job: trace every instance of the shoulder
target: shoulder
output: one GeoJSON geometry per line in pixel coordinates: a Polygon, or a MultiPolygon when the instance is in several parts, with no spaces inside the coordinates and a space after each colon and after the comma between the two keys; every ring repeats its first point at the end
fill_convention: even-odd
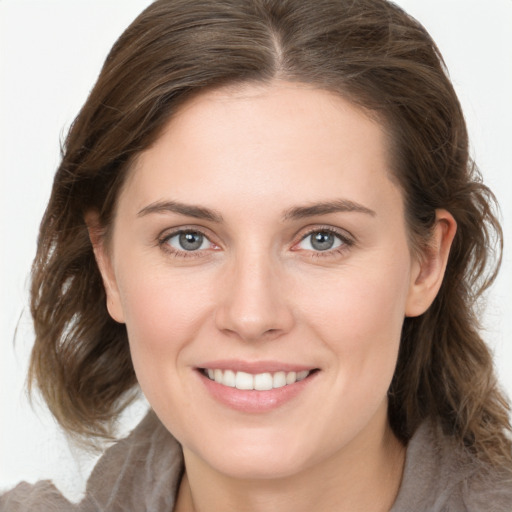
{"type": "Polygon", "coordinates": [[[426,421],[418,430],[411,440],[407,449],[406,463],[401,488],[392,512],[408,512],[412,509],[416,511],[435,512],[512,512],[512,471],[504,472],[480,461],[459,446],[453,438],[444,434],[440,426],[426,421]]]}
{"type": "Polygon", "coordinates": [[[97,463],[88,481],[84,499],[79,504],[73,504],[66,499],[50,481],[43,481],[33,485],[22,483],[0,497],[0,512],[78,512],[101,511],[132,512],[136,510],[150,510],[155,512],[172,510],[183,467],[181,447],[155,416],[153,412],[149,413],[128,437],[119,441],[109,448],[97,463]]]}
{"type": "Polygon", "coordinates": [[[15,488],[0,496],[0,512],[70,512],[75,510],[75,506],[66,499],[49,480],[44,480],[32,485],[25,482],[18,484],[15,488]]]}
{"type": "Polygon", "coordinates": [[[84,510],[109,510],[132,512],[136,510],[150,510],[156,512],[172,510],[183,469],[183,459],[180,445],[161,423],[151,410],[143,420],[128,437],[113,445],[100,460],[94,469],[87,484],[86,495],[81,505],[84,510]]]}

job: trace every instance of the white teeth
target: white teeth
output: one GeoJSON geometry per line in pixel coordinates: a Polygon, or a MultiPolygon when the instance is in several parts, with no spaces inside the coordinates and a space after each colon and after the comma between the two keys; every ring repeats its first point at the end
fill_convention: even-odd
{"type": "Polygon", "coordinates": [[[253,375],[245,372],[240,371],[236,372],[232,370],[206,369],[205,374],[212,380],[225,386],[232,387],[242,390],[256,390],[261,391],[274,389],[293,384],[306,378],[311,372],[306,370],[298,372],[293,371],[289,372],[280,371],[273,373],[267,372],[253,375]]]}
{"type": "Polygon", "coordinates": [[[309,371],[300,371],[302,372],[298,372],[296,376],[297,381],[303,380],[303,379],[307,377],[309,373],[309,371]]]}
{"type": "Polygon", "coordinates": [[[293,384],[297,379],[297,377],[296,372],[288,372],[286,375],[286,384],[293,384]]]}
{"type": "Polygon", "coordinates": [[[235,373],[231,370],[227,370],[223,372],[223,376],[222,383],[223,385],[231,387],[235,387],[236,381],[236,377],[235,373]]]}
{"type": "MultiPolygon", "coordinates": [[[[273,377],[273,382],[272,386],[273,388],[277,388],[285,386],[287,383],[287,374],[283,371],[279,371],[281,372],[276,372],[273,377]]],[[[295,374],[295,372],[288,372],[291,374],[295,374]]],[[[295,382],[295,378],[294,380],[289,383],[291,383],[295,382]]]]}
{"type": "Polygon", "coordinates": [[[271,374],[269,373],[261,373],[263,374],[258,374],[254,376],[254,389],[259,390],[269,390],[273,388],[273,378],[271,374]]]}
{"type": "Polygon", "coordinates": [[[250,390],[254,389],[254,378],[251,374],[243,372],[237,372],[236,374],[235,385],[237,389],[246,390],[250,390]]]}

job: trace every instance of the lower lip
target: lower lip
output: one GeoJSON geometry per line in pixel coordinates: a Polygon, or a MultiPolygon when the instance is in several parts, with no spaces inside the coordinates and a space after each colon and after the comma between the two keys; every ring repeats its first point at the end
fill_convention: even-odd
{"type": "Polygon", "coordinates": [[[198,371],[199,376],[209,393],[219,402],[233,409],[247,413],[261,413],[271,411],[280,407],[292,400],[314,381],[318,372],[314,372],[310,374],[303,380],[282,387],[264,391],[252,390],[240,390],[236,388],[222,385],[210,379],[200,371],[198,371]]]}

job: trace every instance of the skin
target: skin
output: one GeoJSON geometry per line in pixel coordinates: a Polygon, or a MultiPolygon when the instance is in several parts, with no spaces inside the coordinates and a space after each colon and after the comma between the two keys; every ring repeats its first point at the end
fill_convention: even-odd
{"type": "Polygon", "coordinates": [[[405,450],[388,427],[386,394],[394,372],[404,317],[422,314],[432,302],[440,286],[456,225],[450,214],[440,210],[428,252],[417,259],[409,250],[401,190],[391,178],[385,134],[380,125],[341,97],[305,85],[276,82],[206,92],[189,101],[169,123],[157,143],[140,155],[119,197],[111,239],[107,245],[99,235],[96,215],[91,211],[87,220],[107,292],[108,311],[115,320],[126,323],[133,363],[141,387],[153,409],[171,433],[183,444],[186,469],[175,510],[218,511],[389,510],[400,487],[405,450]],[[249,413],[228,407],[211,397],[197,369],[203,362],[223,359],[284,362],[318,369],[297,396],[278,407],[262,413],[249,413]],[[161,207],[164,201],[205,207],[223,219],[200,218],[161,207]],[[356,208],[291,216],[293,209],[342,200],[356,208]],[[179,229],[205,234],[200,250],[184,252],[175,233],[179,229]],[[334,231],[334,248],[323,252],[312,246],[310,233],[334,231]]]}

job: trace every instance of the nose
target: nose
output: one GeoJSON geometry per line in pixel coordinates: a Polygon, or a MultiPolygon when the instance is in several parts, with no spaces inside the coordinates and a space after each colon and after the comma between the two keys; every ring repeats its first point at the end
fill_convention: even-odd
{"type": "Polygon", "coordinates": [[[236,336],[245,341],[253,341],[274,339],[290,331],[294,322],[292,310],[287,299],[288,295],[282,273],[279,269],[279,265],[267,254],[253,254],[238,255],[237,261],[225,271],[222,286],[222,299],[217,309],[216,316],[217,328],[228,334],[236,336]]]}

